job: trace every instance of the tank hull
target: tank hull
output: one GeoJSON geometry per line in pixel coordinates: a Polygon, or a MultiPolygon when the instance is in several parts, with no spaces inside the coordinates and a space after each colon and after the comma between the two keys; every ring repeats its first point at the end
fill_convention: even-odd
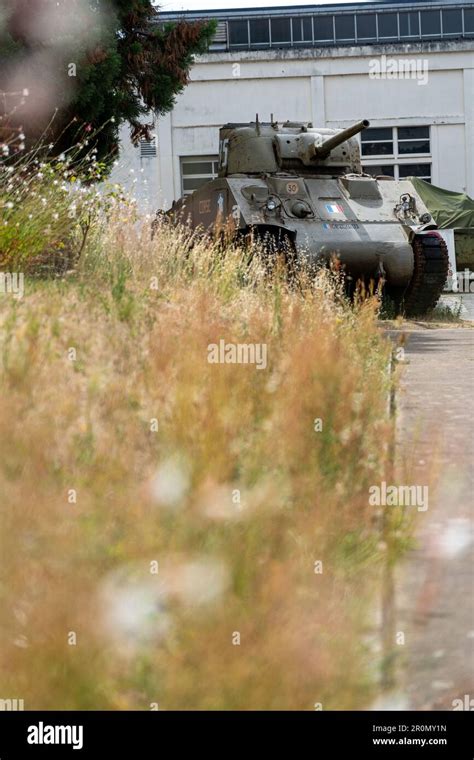
{"type": "MultiPolygon", "coordinates": [[[[414,257],[412,241],[416,229],[408,218],[405,224],[394,213],[402,195],[414,196],[415,190],[409,181],[378,180],[353,176],[335,178],[291,176],[282,174],[264,177],[232,176],[211,181],[175,206],[172,212],[194,228],[209,232],[225,226],[232,226],[236,234],[262,229],[290,239],[298,255],[312,263],[328,261],[337,256],[348,275],[356,277],[383,275],[388,284],[398,287],[405,286],[410,282],[414,269],[414,257]],[[276,208],[269,208],[269,199],[275,202],[276,208]]],[[[416,196],[417,214],[428,212],[420,198],[416,196]]]]}

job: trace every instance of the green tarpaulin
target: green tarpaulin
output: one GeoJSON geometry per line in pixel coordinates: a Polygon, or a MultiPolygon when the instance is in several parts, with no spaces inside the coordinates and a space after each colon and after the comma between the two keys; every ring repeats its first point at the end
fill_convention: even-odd
{"type": "Polygon", "coordinates": [[[474,228],[474,201],[466,193],[457,193],[440,188],[415,177],[410,177],[410,180],[419,194],[440,229],[448,228],[461,229],[474,228]]]}

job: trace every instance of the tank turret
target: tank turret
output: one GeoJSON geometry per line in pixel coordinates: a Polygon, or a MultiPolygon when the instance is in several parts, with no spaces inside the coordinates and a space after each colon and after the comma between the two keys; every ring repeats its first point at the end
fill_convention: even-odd
{"type": "Polygon", "coordinates": [[[273,174],[283,171],[298,171],[303,174],[324,175],[340,175],[348,172],[359,173],[361,169],[359,143],[353,137],[370,125],[366,119],[342,130],[322,128],[314,128],[310,122],[260,123],[257,118],[255,122],[244,124],[227,124],[220,129],[220,153],[219,176],[231,176],[237,174],[273,174]]]}

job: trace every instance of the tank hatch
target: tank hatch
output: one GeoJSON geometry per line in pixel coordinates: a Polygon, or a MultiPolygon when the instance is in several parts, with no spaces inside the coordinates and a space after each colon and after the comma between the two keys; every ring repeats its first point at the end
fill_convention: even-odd
{"type": "Polygon", "coordinates": [[[371,177],[357,176],[356,177],[348,176],[340,178],[339,181],[349,197],[350,198],[356,200],[381,200],[382,196],[376,180],[371,177]]]}

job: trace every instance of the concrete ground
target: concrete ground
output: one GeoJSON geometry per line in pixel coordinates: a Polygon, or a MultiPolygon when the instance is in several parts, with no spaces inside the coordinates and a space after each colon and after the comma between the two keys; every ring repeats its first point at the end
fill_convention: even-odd
{"type": "Polygon", "coordinates": [[[474,321],[474,293],[455,294],[447,293],[441,296],[440,304],[448,306],[452,309],[460,308],[460,315],[463,320],[474,321]]]}
{"type": "Polygon", "coordinates": [[[397,698],[402,709],[453,709],[453,700],[458,699],[474,699],[474,432],[473,423],[474,399],[474,329],[470,327],[407,323],[405,349],[406,362],[402,367],[401,391],[398,398],[397,423],[398,460],[400,467],[400,477],[409,472],[409,481],[403,479],[403,484],[429,484],[429,507],[426,512],[414,511],[416,544],[397,573],[395,627],[397,632],[403,633],[405,642],[397,645],[399,656],[397,698]]]}

